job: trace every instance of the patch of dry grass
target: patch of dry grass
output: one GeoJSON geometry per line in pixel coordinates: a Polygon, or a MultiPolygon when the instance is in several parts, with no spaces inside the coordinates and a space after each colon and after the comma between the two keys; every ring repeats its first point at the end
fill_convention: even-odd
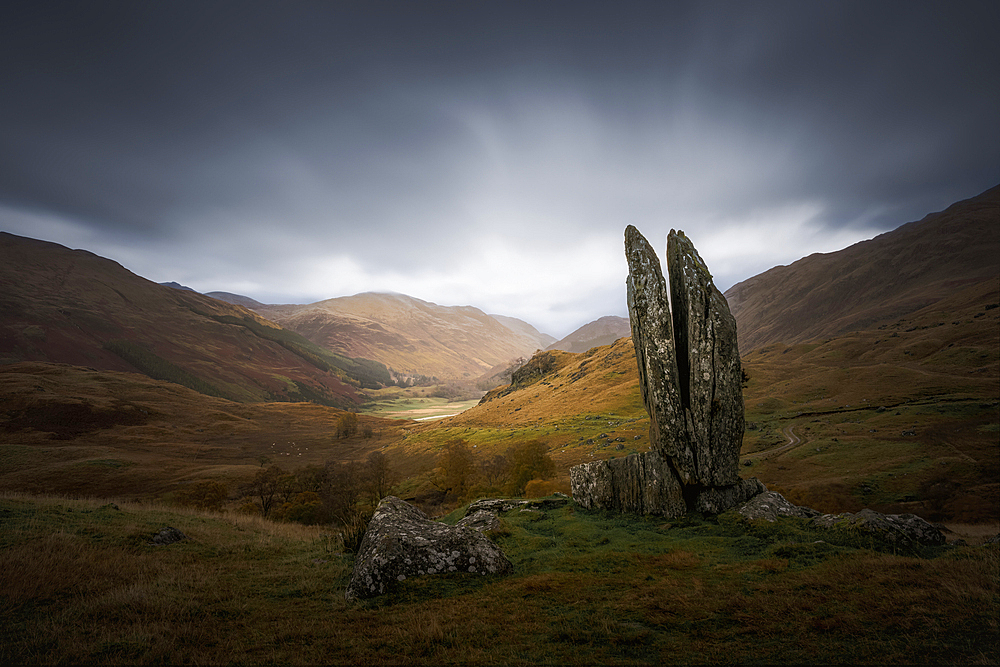
{"type": "Polygon", "coordinates": [[[757,527],[734,520],[712,522],[693,517],[670,524],[634,517],[608,516],[569,506],[539,514],[508,513],[500,541],[516,568],[507,579],[460,576],[410,578],[388,596],[358,605],[342,599],[352,561],[322,528],[273,523],[260,518],[179,510],[157,505],[45,498],[0,496],[0,659],[6,664],[68,663],[133,664],[161,663],[430,664],[546,664],[739,662],[984,663],[995,661],[998,642],[998,546],[940,548],[927,559],[821,543],[795,521],[757,527]],[[180,528],[190,539],[167,546],[149,546],[149,538],[165,524],[180,528]]]}

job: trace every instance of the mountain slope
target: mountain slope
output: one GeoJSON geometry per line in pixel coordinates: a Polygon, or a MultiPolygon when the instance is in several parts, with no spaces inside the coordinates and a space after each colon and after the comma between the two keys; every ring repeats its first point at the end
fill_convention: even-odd
{"type": "Polygon", "coordinates": [[[618,339],[631,336],[630,322],[628,318],[615,316],[604,316],[581,327],[562,339],[548,346],[546,350],[561,350],[571,352],[584,352],[593,347],[612,344],[618,339]]]}
{"type": "MultiPolygon", "coordinates": [[[[71,364],[102,370],[141,372],[155,378],[173,381],[206,394],[242,401],[287,400],[314,400],[331,405],[352,406],[359,401],[351,374],[336,366],[340,361],[292,332],[284,330],[249,311],[193,292],[162,286],[132,274],[117,263],[82,250],[71,250],[55,244],[0,232],[0,363],[39,361],[71,364]]],[[[342,360],[345,367],[355,360],[342,360]]]]}
{"type": "Polygon", "coordinates": [[[996,287],[1000,273],[1000,185],[979,195],[869,240],[834,253],[810,255],[787,266],[778,266],[731,287],[725,294],[738,325],[740,349],[744,354],[773,342],[799,343],[889,324],[949,297],[962,289],[982,283],[996,287]]]}
{"type": "Polygon", "coordinates": [[[474,307],[445,307],[401,294],[363,293],[353,296],[336,298],[305,305],[267,305],[254,308],[256,312],[328,349],[348,356],[374,359],[385,364],[402,376],[433,376],[447,380],[472,381],[497,364],[533,353],[539,346],[538,335],[515,330],[474,307]]]}
{"type": "Polygon", "coordinates": [[[540,332],[532,325],[522,320],[513,317],[496,314],[489,314],[489,316],[495,319],[515,333],[525,336],[531,340],[536,341],[536,349],[544,349],[556,340],[553,336],[540,332]]]}

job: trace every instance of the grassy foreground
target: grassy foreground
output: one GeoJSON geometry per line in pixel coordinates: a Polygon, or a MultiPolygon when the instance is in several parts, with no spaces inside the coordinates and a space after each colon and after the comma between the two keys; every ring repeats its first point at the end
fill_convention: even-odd
{"type": "Polygon", "coordinates": [[[886,553],[854,537],[812,532],[798,519],[752,526],[730,513],[713,519],[694,516],[674,521],[587,512],[572,503],[542,512],[508,512],[497,539],[516,567],[506,579],[471,575],[407,579],[392,595],[360,604],[347,604],[343,597],[353,560],[340,552],[339,539],[320,528],[272,523],[253,517],[201,513],[149,505],[7,495],[0,502],[0,663],[77,663],[510,664],[755,663],[997,663],[1000,612],[998,546],[942,547],[911,553],[886,553]],[[168,546],[150,546],[151,536],[169,524],[190,538],[168,546]]]}

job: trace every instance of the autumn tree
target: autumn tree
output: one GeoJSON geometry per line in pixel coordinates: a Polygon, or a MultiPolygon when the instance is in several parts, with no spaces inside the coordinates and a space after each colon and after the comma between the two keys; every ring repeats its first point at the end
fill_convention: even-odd
{"type": "Polygon", "coordinates": [[[257,503],[262,515],[267,517],[274,505],[279,492],[284,472],[278,465],[272,465],[267,468],[261,468],[244,488],[244,495],[253,498],[257,503]]]}
{"type": "Polygon", "coordinates": [[[337,438],[347,438],[352,437],[356,434],[358,427],[358,418],[355,413],[347,412],[339,417],[337,421],[336,434],[337,438]]]}
{"type": "Polygon", "coordinates": [[[358,503],[363,494],[363,486],[362,467],[356,462],[328,462],[325,467],[322,489],[320,495],[324,506],[331,519],[343,525],[353,523],[359,511],[358,503]]]}
{"type": "Polygon", "coordinates": [[[364,484],[374,506],[383,498],[389,495],[391,489],[398,481],[396,474],[391,465],[388,458],[384,453],[377,451],[369,454],[365,462],[363,470],[364,484]]]}
{"type": "Polygon", "coordinates": [[[511,469],[510,463],[506,457],[499,454],[495,454],[480,461],[478,465],[478,471],[484,492],[493,493],[498,492],[505,487],[508,481],[511,469]]]}
{"type": "Polygon", "coordinates": [[[555,463],[549,455],[547,446],[539,440],[532,440],[517,444],[508,449],[506,456],[510,464],[510,473],[507,485],[508,495],[519,496],[524,494],[527,483],[534,479],[549,479],[555,475],[555,463]]]}
{"type": "Polygon", "coordinates": [[[434,485],[447,497],[455,499],[464,497],[472,483],[475,472],[474,458],[465,440],[458,439],[447,442],[442,453],[438,459],[437,473],[433,480],[434,485]]]}
{"type": "Polygon", "coordinates": [[[229,491],[228,486],[221,482],[213,480],[204,480],[191,483],[174,493],[176,500],[182,505],[209,510],[220,510],[224,502],[228,499],[229,491]]]}

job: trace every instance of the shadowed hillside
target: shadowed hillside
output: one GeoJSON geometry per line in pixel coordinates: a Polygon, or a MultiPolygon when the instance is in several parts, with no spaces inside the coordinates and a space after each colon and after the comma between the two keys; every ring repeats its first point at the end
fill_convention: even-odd
{"type": "Polygon", "coordinates": [[[227,484],[232,494],[267,462],[288,470],[335,461],[356,461],[398,439],[401,422],[360,415],[354,437],[338,437],[338,425],[345,412],[313,403],[239,403],[203,395],[176,384],[153,380],[137,374],[95,370],[60,364],[25,362],[0,366],[0,487],[7,490],[80,496],[160,499],[193,482],[210,479],[227,484]]]}
{"type": "Polygon", "coordinates": [[[339,357],[241,307],[224,303],[189,290],[172,289],[138,277],[114,262],[82,250],[70,250],[60,245],[2,233],[0,237],[0,362],[37,361],[73,364],[103,370],[130,371],[181,384],[204,394],[240,401],[312,400],[331,405],[354,406],[359,401],[356,386],[373,386],[390,381],[386,369],[370,362],[339,357]]]}
{"type": "Polygon", "coordinates": [[[725,294],[737,322],[740,348],[743,354],[773,342],[793,344],[891,324],[938,302],[950,300],[967,289],[978,290],[977,284],[996,289],[1000,280],[1000,185],[979,195],[887,233],[834,253],[810,255],[787,266],[778,266],[731,287],[725,294]]]}

